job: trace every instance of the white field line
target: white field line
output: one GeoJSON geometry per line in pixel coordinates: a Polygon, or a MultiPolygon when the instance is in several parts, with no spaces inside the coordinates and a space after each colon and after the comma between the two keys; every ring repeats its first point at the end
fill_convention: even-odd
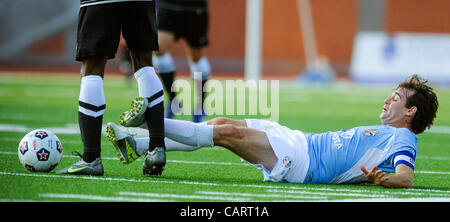
{"type": "Polygon", "coordinates": [[[433,193],[444,194],[450,196],[450,191],[446,190],[424,189],[417,189],[413,188],[407,189],[402,189],[406,191],[407,192],[395,191],[391,191],[387,190],[383,191],[367,190],[347,189],[335,188],[321,188],[299,187],[294,187],[290,186],[292,187],[278,187],[277,189],[298,190],[305,190],[320,191],[341,192],[345,192],[366,193],[373,193],[386,194],[386,193],[391,194],[395,194],[416,195],[416,194],[423,195],[429,195],[429,193],[420,193],[423,192],[428,192],[433,193]]]}
{"type": "Polygon", "coordinates": [[[90,180],[109,181],[128,182],[149,183],[162,183],[173,184],[176,183],[171,181],[155,180],[139,180],[135,179],[119,178],[98,177],[90,176],[85,176],[65,175],[47,174],[27,173],[16,173],[0,171],[0,175],[19,176],[35,177],[54,178],[75,179],[90,180]]]}
{"type": "Polygon", "coordinates": [[[431,133],[446,134],[450,134],[450,126],[432,126],[431,128],[425,131],[425,133],[431,133]]]}
{"type": "Polygon", "coordinates": [[[167,160],[167,162],[178,163],[192,164],[209,165],[219,165],[236,166],[253,166],[245,163],[240,163],[222,162],[215,162],[197,161],[193,161],[175,160],[167,160]]]}
{"type": "Polygon", "coordinates": [[[0,199],[0,202],[51,202],[47,200],[43,200],[27,199],[22,199],[18,198],[16,199],[0,199]]]}
{"type": "Polygon", "coordinates": [[[427,159],[436,160],[440,160],[449,161],[450,159],[450,157],[442,156],[417,156],[418,159],[427,159]]]}
{"type": "MultiPolygon", "coordinates": [[[[172,163],[190,164],[209,165],[215,165],[236,166],[252,166],[252,165],[245,163],[241,163],[221,162],[214,162],[198,161],[194,161],[174,160],[167,160],[167,162],[172,163]]],[[[415,171],[415,173],[422,174],[429,174],[446,175],[450,175],[450,172],[446,172],[428,171],[415,171]]],[[[13,152],[6,152],[0,151],[0,154],[13,155],[17,155],[17,153],[13,152]]],[[[113,157],[102,157],[102,159],[107,160],[119,160],[119,158],[113,157]]],[[[62,157],[67,158],[78,158],[80,157],[69,155],[65,155],[62,157]]],[[[142,161],[142,159],[138,159],[138,161],[142,161]]]]}
{"type": "MultiPolygon", "coordinates": [[[[252,165],[245,163],[241,163],[221,162],[216,162],[198,161],[194,161],[174,160],[167,160],[167,162],[172,163],[189,164],[210,165],[215,165],[236,166],[248,166],[253,167],[252,165]]],[[[417,170],[419,171],[415,171],[415,173],[422,174],[431,174],[446,175],[450,175],[450,172],[446,172],[428,171],[423,171],[417,170]]],[[[0,154],[11,155],[17,155],[17,153],[13,152],[8,152],[0,151],[0,154]]],[[[119,160],[119,158],[115,157],[102,157],[102,159],[107,160],[119,160]]],[[[78,156],[68,155],[63,155],[63,158],[79,158],[78,156]]],[[[137,161],[142,161],[142,159],[138,159],[137,161]]]]}
{"type": "Polygon", "coordinates": [[[446,175],[450,175],[450,172],[443,172],[427,171],[416,171],[413,173],[426,174],[435,174],[446,175]]]}
{"type": "MultiPolygon", "coordinates": [[[[193,161],[175,160],[167,160],[167,162],[172,163],[192,164],[207,165],[217,165],[236,166],[253,166],[245,163],[241,163],[221,162],[215,162],[197,161],[193,161]]],[[[14,152],[8,152],[0,151],[0,154],[11,155],[18,155],[18,153],[14,152]]],[[[101,157],[103,161],[104,160],[119,160],[119,158],[115,157],[101,157]]],[[[63,155],[63,158],[79,158],[78,156],[68,155],[63,155]]],[[[139,159],[136,161],[143,161],[143,159],[139,159]]]]}
{"type": "MultiPolygon", "coordinates": [[[[80,134],[80,132],[78,124],[67,124],[66,126],[62,127],[40,127],[49,130],[54,133],[58,135],[59,134],[70,134],[68,135],[76,134],[80,134]]],[[[24,125],[8,124],[0,124],[0,131],[11,132],[18,132],[27,133],[35,128],[31,128],[24,125]]],[[[2,118],[0,114],[0,119],[11,119],[11,117],[6,117],[2,118]]],[[[101,129],[106,128],[106,124],[105,126],[101,129]]],[[[21,117],[20,119],[26,119],[21,117]]]]}
{"type": "Polygon", "coordinates": [[[282,190],[270,189],[266,191],[268,192],[275,193],[279,193],[298,194],[307,194],[311,195],[330,196],[342,196],[361,197],[370,197],[377,198],[388,197],[388,196],[381,194],[366,194],[356,193],[332,192],[317,192],[293,190],[282,190]]]}
{"type": "MultiPolygon", "coordinates": [[[[236,185],[240,187],[255,188],[269,189],[290,190],[299,190],[322,191],[339,192],[370,193],[375,193],[382,194],[386,193],[395,194],[400,191],[382,191],[364,190],[352,189],[330,188],[322,188],[314,187],[316,188],[308,187],[286,186],[281,186],[259,185],[252,185],[248,184],[250,185],[236,185]]],[[[413,195],[419,194],[420,195],[432,195],[429,193],[438,193],[435,195],[439,195],[443,194],[447,196],[450,196],[450,191],[445,190],[425,189],[419,189],[412,188],[408,189],[404,189],[411,193],[407,193],[413,195]],[[423,192],[429,192],[427,193],[421,193],[423,192]]],[[[236,186],[232,184],[227,186],[236,186]]]]}
{"type": "Polygon", "coordinates": [[[167,199],[160,199],[140,198],[131,198],[125,197],[107,196],[93,195],[75,194],[67,194],[61,193],[63,194],[53,193],[46,193],[38,195],[41,197],[46,198],[69,199],[78,199],[85,200],[104,201],[108,201],[129,202],[167,202],[167,199]]]}
{"type": "MultiPolygon", "coordinates": [[[[384,191],[357,190],[355,189],[344,189],[322,188],[299,187],[293,186],[280,186],[268,185],[234,184],[225,184],[209,183],[190,181],[180,181],[156,180],[152,179],[148,180],[142,180],[122,178],[93,177],[87,176],[59,175],[25,173],[21,173],[3,172],[0,171],[0,175],[21,176],[54,178],[77,179],[91,180],[108,181],[130,182],[145,183],[154,183],[177,184],[182,184],[203,186],[212,187],[234,187],[249,188],[270,189],[281,192],[288,191],[310,191],[314,193],[318,191],[333,192],[346,192],[352,194],[357,194],[366,193],[369,195],[385,195],[383,194],[400,195],[404,194],[413,195],[422,195],[445,196],[450,196],[450,191],[429,189],[406,189],[406,192],[384,191]]],[[[345,193],[341,196],[347,196],[345,193]]]]}
{"type": "Polygon", "coordinates": [[[192,199],[208,200],[223,201],[248,201],[251,199],[245,198],[225,197],[220,196],[202,195],[194,195],[178,194],[174,194],[154,193],[149,193],[131,192],[127,192],[123,191],[118,193],[119,195],[128,196],[148,197],[167,198],[171,198],[192,199]]]}
{"type": "Polygon", "coordinates": [[[272,198],[274,197],[283,198],[287,198],[297,200],[323,200],[327,199],[326,197],[310,196],[289,195],[263,194],[239,193],[216,192],[200,191],[195,193],[204,195],[181,195],[175,194],[153,193],[149,193],[127,192],[126,191],[117,193],[121,196],[103,196],[97,195],[75,194],[69,194],[65,193],[61,194],[55,193],[45,193],[38,196],[46,198],[71,199],[91,200],[98,201],[115,201],[138,202],[142,202],[165,201],[172,199],[196,199],[203,200],[226,201],[250,201],[253,199],[243,198],[242,197],[272,198]],[[141,198],[143,197],[149,197],[164,198],[162,199],[155,199],[141,198]],[[121,197],[124,196],[136,196],[131,198],[129,197],[121,197]]]}
{"type": "Polygon", "coordinates": [[[344,189],[339,189],[339,191],[335,192],[321,190],[319,191],[323,191],[319,193],[315,192],[298,190],[268,189],[267,192],[278,193],[301,194],[327,195],[334,196],[344,196],[367,197],[387,197],[397,195],[395,196],[404,195],[427,196],[433,196],[446,197],[450,198],[450,194],[440,193],[429,193],[411,192],[405,191],[407,192],[395,191],[394,192],[388,191],[374,191],[358,190],[354,190],[350,191],[347,189],[345,189],[347,191],[343,191],[344,189]]]}
{"type": "Polygon", "coordinates": [[[273,197],[280,198],[299,199],[326,199],[326,197],[312,196],[306,196],[292,195],[268,194],[262,194],[246,193],[226,192],[220,192],[202,191],[198,191],[195,193],[201,194],[214,195],[233,196],[253,197],[264,198],[275,198],[273,197]]]}

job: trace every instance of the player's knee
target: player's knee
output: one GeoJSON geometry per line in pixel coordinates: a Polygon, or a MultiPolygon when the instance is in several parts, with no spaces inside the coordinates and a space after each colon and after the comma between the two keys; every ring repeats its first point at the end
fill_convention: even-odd
{"type": "Polygon", "coordinates": [[[156,57],[157,56],[161,56],[165,54],[166,52],[167,51],[162,51],[160,48],[159,50],[155,52],[156,57]]]}
{"type": "Polygon", "coordinates": [[[189,57],[193,60],[192,61],[196,63],[197,62],[204,56],[203,49],[201,48],[194,48],[192,49],[191,49],[189,53],[189,57]]]}
{"type": "Polygon", "coordinates": [[[102,76],[104,75],[104,71],[107,59],[105,58],[91,58],[87,59],[82,62],[81,73],[82,76],[91,75],[97,75],[102,76]]]}
{"type": "Polygon", "coordinates": [[[243,137],[243,133],[241,131],[237,126],[229,124],[225,124],[221,125],[216,125],[214,128],[214,144],[217,145],[229,148],[236,144],[243,137]]]}
{"type": "Polygon", "coordinates": [[[240,127],[230,124],[222,124],[224,125],[219,125],[219,132],[218,132],[221,138],[230,138],[239,139],[244,137],[244,134],[240,128],[240,127]]]}
{"type": "Polygon", "coordinates": [[[152,61],[152,52],[135,52],[131,51],[130,54],[135,71],[136,71],[143,67],[149,66],[153,66],[152,61]]]}

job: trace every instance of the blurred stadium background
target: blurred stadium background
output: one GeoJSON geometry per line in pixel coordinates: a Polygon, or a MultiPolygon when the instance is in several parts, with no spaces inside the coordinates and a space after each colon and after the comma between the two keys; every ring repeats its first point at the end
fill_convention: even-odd
{"type": "MultiPolygon", "coordinates": [[[[406,75],[417,73],[430,78],[434,83],[450,84],[450,1],[446,0],[309,0],[254,0],[210,0],[210,29],[209,34],[210,44],[205,51],[211,62],[213,77],[225,76],[244,77],[246,46],[246,19],[248,4],[256,2],[261,5],[261,54],[261,78],[273,78],[277,79],[296,78],[306,69],[308,62],[307,49],[311,47],[311,42],[307,39],[313,36],[312,63],[328,64],[338,80],[352,80],[360,82],[385,82],[403,80],[406,75]],[[312,19],[306,20],[302,13],[308,13],[312,19]],[[313,28],[309,32],[304,29],[309,23],[313,28]],[[309,2],[309,10],[305,11],[304,2],[309,2]]],[[[79,6],[79,0],[42,0],[38,1],[20,0],[1,0],[0,5],[0,70],[11,70],[66,71],[78,73],[80,64],[74,61],[76,42],[76,29],[79,6]]],[[[183,41],[177,43],[172,51],[179,73],[187,75],[189,69],[184,56],[183,41]]],[[[107,65],[107,73],[120,73],[118,56],[107,65]]]]}

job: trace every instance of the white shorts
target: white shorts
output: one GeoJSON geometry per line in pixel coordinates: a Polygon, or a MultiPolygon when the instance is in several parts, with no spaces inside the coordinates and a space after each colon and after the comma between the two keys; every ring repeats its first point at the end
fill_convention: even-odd
{"type": "Polygon", "coordinates": [[[261,165],[254,165],[263,172],[265,181],[283,182],[302,183],[305,179],[309,166],[308,144],[305,135],[300,131],[296,130],[292,130],[275,122],[257,119],[245,119],[248,127],[257,130],[265,132],[268,138],[270,144],[278,160],[273,168],[270,172],[261,165]]]}

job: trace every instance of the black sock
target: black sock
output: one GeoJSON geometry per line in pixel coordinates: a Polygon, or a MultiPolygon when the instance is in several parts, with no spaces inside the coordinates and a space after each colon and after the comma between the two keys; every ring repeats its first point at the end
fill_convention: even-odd
{"type": "Polygon", "coordinates": [[[176,95],[175,92],[172,92],[171,88],[173,84],[175,76],[175,72],[173,71],[174,72],[164,73],[160,73],[160,76],[165,89],[168,94],[170,101],[171,102],[176,95]]]}
{"type": "MultiPolygon", "coordinates": [[[[144,114],[147,122],[149,133],[150,140],[149,147],[149,151],[153,151],[157,147],[165,147],[164,138],[164,104],[162,100],[161,102],[152,106],[147,108],[146,112],[144,114]]],[[[163,95],[162,89],[161,91],[148,98],[147,97],[149,104],[154,100],[163,95]]]]}
{"type": "Polygon", "coordinates": [[[89,116],[82,113],[78,111],[78,118],[81,136],[84,146],[83,160],[88,163],[93,161],[101,156],[101,135],[102,121],[103,115],[96,117],[89,116]]]}

